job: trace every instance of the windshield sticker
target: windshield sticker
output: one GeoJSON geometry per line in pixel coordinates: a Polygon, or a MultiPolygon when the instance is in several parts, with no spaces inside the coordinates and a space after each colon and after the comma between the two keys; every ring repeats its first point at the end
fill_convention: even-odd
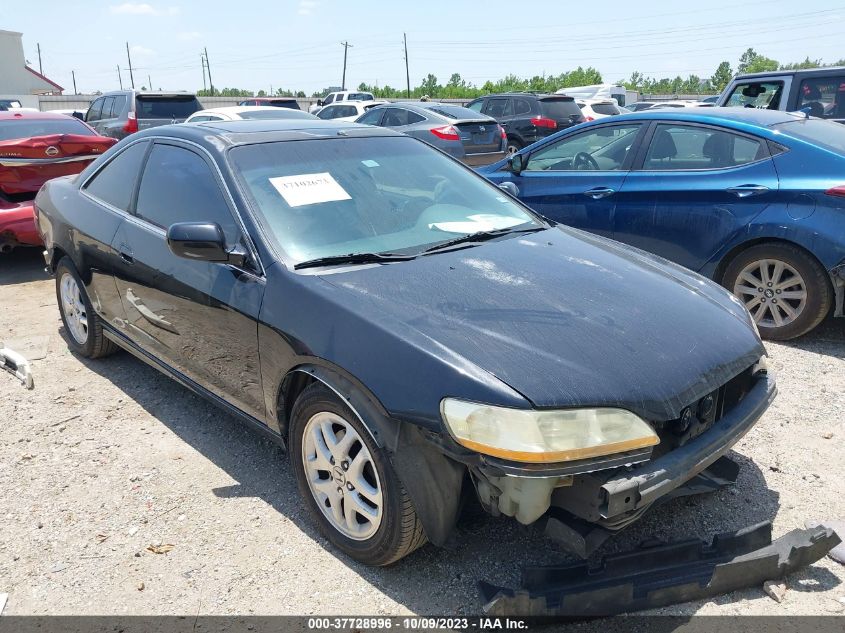
{"type": "Polygon", "coordinates": [[[380,167],[379,163],[374,160],[365,160],[361,161],[364,166],[372,168],[375,167],[380,167]]]}
{"type": "Polygon", "coordinates": [[[525,223],[525,219],[517,218],[492,214],[477,214],[468,216],[468,221],[453,221],[441,222],[429,224],[429,228],[451,233],[461,233],[470,234],[482,231],[488,231],[508,228],[525,223]]]}
{"type": "Polygon", "coordinates": [[[269,181],[291,207],[296,207],[333,201],[350,200],[350,196],[328,172],[269,178],[269,181]]]}

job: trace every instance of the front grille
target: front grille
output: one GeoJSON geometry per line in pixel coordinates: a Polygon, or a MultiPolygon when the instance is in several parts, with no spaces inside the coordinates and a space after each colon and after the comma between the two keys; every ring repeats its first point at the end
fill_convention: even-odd
{"type": "Polygon", "coordinates": [[[705,432],[741,402],[751,389],[753,384],[753,367],[750,367],[717,389],[683,409],[678,419],[652,424],[661,441],[653,452],[653,457],[657,457],[683,445],[705,432]]]}

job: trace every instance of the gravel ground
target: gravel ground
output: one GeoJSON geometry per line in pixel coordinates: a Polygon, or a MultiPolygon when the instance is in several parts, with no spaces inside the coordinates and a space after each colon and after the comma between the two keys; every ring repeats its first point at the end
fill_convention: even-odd
{"type": "MultiPolygon", "coordinates": [[[[388,569],[369,569],[346,558],[321,538],[298,499],[294,477],[282,450],[125,352],[97,362],[81,359],[68,352],[55,303],[54,285],[36,252],[20,251],[0,258],[0,338],[32,357],[37,389],[27,392],[5,373],[0,376],[0,592],[9,594],[4,614],[478,614],[481,606],[475,583],[481,579],[513,587],[521,564],[561,562],[567,557],[537,531],[479,513],[469,513],[460,523],[454,549],[447,551],[427,546],[388,569]]],[[[845,321],[830,322],[794,343],[768,345],[781,392],[757,426],[737,446],[732,456],[743,464],[738,486],[709,496],[674,501],[654,511],[604,546],[599,555],[631,547],[648,538],[702,537],[773,519],[775,536],[803,526],[805,520],[845,518],[845,321]]],[[[845,568],[827,558],[788,578],[785,600],[778,604],[757,588],[658,611],[673,614],[845,614],[845,568]]]]}

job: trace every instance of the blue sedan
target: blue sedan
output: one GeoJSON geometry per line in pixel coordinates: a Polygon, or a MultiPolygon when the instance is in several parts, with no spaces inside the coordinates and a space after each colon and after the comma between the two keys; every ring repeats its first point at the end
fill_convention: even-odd
{"type": "Polygon", "coordinates": [[[661,110],[614,117],[568,129],[523,149],[513,156],[478,171],[506,188],[538,212],[555,221],[617,240],[667,258],[723,284],[745,303],[764,338],[783,340],[803,335],[819,324],[831,311],[841,318],[845,291],[845,126],[796,114],[765,110],[718,108],[680,112],[661,110]]]}

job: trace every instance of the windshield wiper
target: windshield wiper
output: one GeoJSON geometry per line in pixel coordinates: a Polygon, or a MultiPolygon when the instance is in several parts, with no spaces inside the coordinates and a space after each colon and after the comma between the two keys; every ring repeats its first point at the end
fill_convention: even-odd
{"type": "Polygon", "coordinates": [[[543,230],[549,227],[541,226],[523,229],[504,228],[487,231],[481,231],[465,235],[443,242],[434,245],[421,252],[424,253],[430,253],[446,249],[452,246],[466,243],[486,241],[503,235],[515,233],[531,233],[543,230]]]}
{"type": "Polygon", "coordinates": [[[294,265],[294,269],[300,269],[341,264],[352,264],[375,263],[401,261],[406,261],[414,259],[416,255],[403,255],[388,253],[381,253],[365,252],[363,253],[353,253],[342,255],[336,255],[317,258],[301,262],[294,265]]]}

